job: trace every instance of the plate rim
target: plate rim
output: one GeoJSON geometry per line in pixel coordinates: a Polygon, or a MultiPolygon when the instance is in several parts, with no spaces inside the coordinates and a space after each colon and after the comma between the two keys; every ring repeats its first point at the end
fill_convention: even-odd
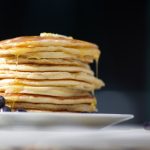
{"type": "Polygon", "coordinates": [[[115,114],[111,113],[76,113],[72,112],[74,113],[70,112],[0,112],[0,116],[1,114],[4,115],[32,115],[30,114],[35,115],[45,115],[60,116],[80,116],[91,117],[95,116],[93,117],[103,117],[101,116],[108,117],[112,117],[110,116],[115,117],[120,117],[124,116],[125,118],[125,116],[131,118],[131,119],[135,117],[134,116],[133,114],[122,114],[118,113],[120,114],[114,113],[115,114]]]}
{"type": "MultiPolygon", "coordinates": [[[[4,123],[6,125],[15,126],[19,125],[28,126],[38,126],[36,123],[38,122],[39,124],[43,123],[43,119],[40,119],[43,117],[45,121],[44,122],[50,125],[46,125],[47,127],[54,126],[52,125],[53,123],[57,126],[63,125],[65,124],[65,126],[71,125],[72,127],[75,126],[80,126],[94,128],[100,128],[98,127],[104,128],[115,125],[120,123],[131,119],[135,117],[134,116],[133,114],[119,114],[93,113],[70,113],[50,112],[9,112],[3,112],[1,113],[0,114],[0,118],[3,119],[4,119],[4,123]],[[106,121],[107,123],[101,126],[101,120],[113,120],[112,122],[106,121]],[[18,123],[14,123],[15,119],[17,121],[18,119],[18,123]],[[10,121],[11,121],[14,120],[11,125],[10,121]],[[51,126],[49,123],[51,122],[52,123],[51,126]],[[60,119],[60,122],[58,121],[56,121],[60,119]],[[66,123],[63,122],[68,121],[66,123]],[[60,123],[61,121],[62,121],[62,123],[60,123]],[[33,119],[32,121],[30,120],[33,119]],[[90,121],[91,123],[88,122],[90,121]],[[7,120],[8,118],[8,122],[7,120]],[[62,116],[62,119],[61,118],[62,116]]],[[[0,127],[3,126],[3,122],[1,125],[0,123],[0,127]]]]}

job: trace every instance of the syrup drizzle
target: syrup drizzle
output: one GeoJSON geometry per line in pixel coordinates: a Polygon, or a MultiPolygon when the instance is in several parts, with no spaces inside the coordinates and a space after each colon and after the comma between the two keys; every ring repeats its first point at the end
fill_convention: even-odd
{"type": "MultiPolygon", "coordinates": [[[[4,89],[4,98],[6,98],[7,94],[4,89]]],[[[7,64],[7,61],[5,61],[5,64],[7,64]]],[[[7,104],[7,99],[6,102],[7,104]]],[[[2,110],[1,109],[1,111],[2,111],[2,110]]]]}
{"type": "MultiPolygon", "coordinates": [[[[16,67],[15,72],[16,76],[14,78],[16,83],[17,75],[17,69],[18,65],[19,55],[15,55],[16,60],[15,65],[16,63],[16,67]]],[[[17,99],[13,100],[11,105],[11,109],[14,110],[15,102],[16,104],[17,99]]]]}
{"type": "Polygon", "coordinates": [[[97,59],[95,60],[96,72],[96,76],[98,79],[99,72],[98,74],[99,68],[99,59],[97,59]]]}
{"type": "MultiPolygon", "coordinates": [[[[96,75],[97,79],[98,78],[99,72],[98,73],[99,69],[99,60],[100,56],[99,56],[95,59],[95,63],[96,75]]],[[[95,95],[95,91],[93,89],[92,94],[94,97],[95,95]]]]}

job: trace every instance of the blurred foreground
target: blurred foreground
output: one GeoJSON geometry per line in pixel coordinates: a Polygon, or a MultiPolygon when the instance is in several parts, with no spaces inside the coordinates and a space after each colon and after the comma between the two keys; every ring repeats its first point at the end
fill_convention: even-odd
{"type": "Polygon", "coordinates": [[[20,129],[22,128],[16,129],[11,129],[1,130],[0,133],[0,149],[5,150],[11,149],[14,150],[42,150],[40,149],[47,150],[130,150],[128,149],[137,150],[149,150],[150,148],[150,130],[145,130],[145,129],[141,127],[129,126],[124,127],[122,126],[117,126],[115,127],[109,127],[99,130],[85,130],[72,128],[64,129],[45,130],[39,129],[20,129]]]}

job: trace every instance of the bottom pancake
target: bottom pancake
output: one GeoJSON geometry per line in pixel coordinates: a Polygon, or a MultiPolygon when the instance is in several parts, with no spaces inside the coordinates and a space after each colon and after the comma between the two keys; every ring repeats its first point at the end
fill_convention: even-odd
{"type": "Polygon", "coordinates": [[[0,93],[0,95],[4,96],[4,97],[6,101],[6,105],[7,105],[13,110],[15,110],[21,108],[25,109],[28,111],[56,111],[77,112],[95,112],[96,110],[96,99],[95,97],[91,95],[87,96],[82,96],[66,97],[48,96],[41,95],[23,94],[12,94],[0,93]]]}
{"type": "MultiPolygon", "coordinates": [[[[37,104],[33,103],[15,103],[13,107],[13,109],[17,109],[20,108],[28,110],[33,110],[48,111],[55,111],[60,112],[58,111],[74,112],[95,112],[96,110],[96,108],[94,104],[77,104],[67,105],[63,104],[65,105],[49,104],[42,104],[38,103],[40,104],[35,103],[37,104]]],[[[11,103],[7,103],[8,106],[11,107],[11,103]]]]}

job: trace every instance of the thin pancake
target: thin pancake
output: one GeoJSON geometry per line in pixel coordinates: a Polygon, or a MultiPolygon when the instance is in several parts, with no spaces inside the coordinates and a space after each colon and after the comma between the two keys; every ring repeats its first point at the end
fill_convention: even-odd
{"type": "Polygon", "coordinates": [[[48,33],[43,33],[39,36],[27,36],[14,38],[12,39],[4,40],[0,42],[0,47],[2,48],[19,47],[37,47],[58,46],[70,47],[79,48],[91,48],[95,49],[99,48],[95,44],[79,40],[74,39],[69,37],[56,34],[48,33]]]}
{"type": "Polygon", "coordinates": [[[86,68],[78,66],[74,66],[60,65],[39,65],[23,64],[17,64],[19,65],[13,64],[0,64],[0,70],[11,70],[18,71],[33,72],[48,72],[50,71],[55,72],[59,71],[66,72],[64,71],[71,72],[83,72],[93,75],[93,71],[88,68],[86,68]]]}
{"type": "Polygon", "coordinates": [[[105,85],[103,81],[98,79],[93,76],[86,73],[81,72],[77,73],[63,72],[19,72],[18,70],[16,74],[16,71],[0,70],[0,77],[1,79],[10,78],[26,79],[43,80],[51,80],[66,79],[70,79],[83,81],[89,83],[95,84],[98,87],[100,87],[100,85],[104,86],[105,85]]]}
{"type": "MultiPolygon", "coordinates": [[[[100,87],[94,84],[90,84],[82,81],[72,80],[67,80],[69,79],[65,80],[35,80],[19,79],[0,79],[0,86],[13,85],[25,85],[23,86],[27,85],[32,86],[47,87],[54,86],[60,87],[64,87],[64,88],[66,87],[74,89],[78,89],[88,91],[92,91],[92,90],[100,87]]],[[[99,86],[103,86],[102,84],[99,86]]]]}
{"type": "Polygon", "coordinates": [[[47,96],[39,95],[23,94],[10,94],[0,93],[0,95],[4,96],[5,98],[7,103],[14,103],[12,102],[16,103],[19,102],[19,103],[23,102],[23,103],[25,102],[32,103],[36,103],[53,104],[88,104],[95,103],[96,105],[96,101],[95,97],[89,96],[73,97],[63,97],[47,96]]]}
{"type": "Polygon", "coordinates": [[[12,54],[8,51],[4,51],[0,50],[0,56],[3,57],[15,56],[18,57],[20,56],[28,58],[45,59],[43,58],[51,59],[55,59],[53,58],[59,59],[57,58],[66,59],[76,59],[84,62],[89,63],[93,62],[93,58],[89,55],[90,56],[85,56],[83,57],[70,54],[69,54],[62,52],[34,52],[26,53],[22,55],[17,54],[17,55],[12,53],[12,54]]]}
{"type": "Polygon", "coordinates": [[[79,57],[91,56],[92,59],[98,59],[99,55],[100,55],[100,51],[96,49],[89,49],[85,48],[87,49],[81,48],[83,49],[77,48],[79,49],[71,48],[70,46],[70,48],[58,46],[50,46],[46,47],[31,47],[33,48],[27,47],[15,47],[8,49],[0,49],[0,54],[6,55],[7,53],[7,55],[11,54],[19,56],[24,55],[24,54],[32,52],[32,53],[45,52],[63,52],[65,54],[75,55],[79,57]]]}
{"type": "Polygon", "coordinates": [[[89,65],[78,60],[72,59],[60,59],[60,58],[58,59],[54,58],[56,59],[50,58],[52,59],[37,59],[31,58],[29,59],[28,57],[28,59],[24,57],[17,57],[19,58],[14,57],[10,56],[12,57],[1,57],[0,60],[0,64],[17,64],[15,63],[22,64],[41,64],[45,65],[43,64],[48,65],[66,65],[81,66],[87,68],[89,68],[89,65]]]}
{"type": "Polygon", "coordinates": [[[56,87],[39,87],[31,86],[15,85],[9,85],[11,86],[7,85],[9,86],[4,86],[0,87],[0,91],[6,93],[16,93],[29,94],[33,94],[37,95],[36,94],[42,95],[59,96],[67,97],[72,96],[88,96],[90,95],[89,92],[81,90],[71,89],[72,88],[56,87]]]}

